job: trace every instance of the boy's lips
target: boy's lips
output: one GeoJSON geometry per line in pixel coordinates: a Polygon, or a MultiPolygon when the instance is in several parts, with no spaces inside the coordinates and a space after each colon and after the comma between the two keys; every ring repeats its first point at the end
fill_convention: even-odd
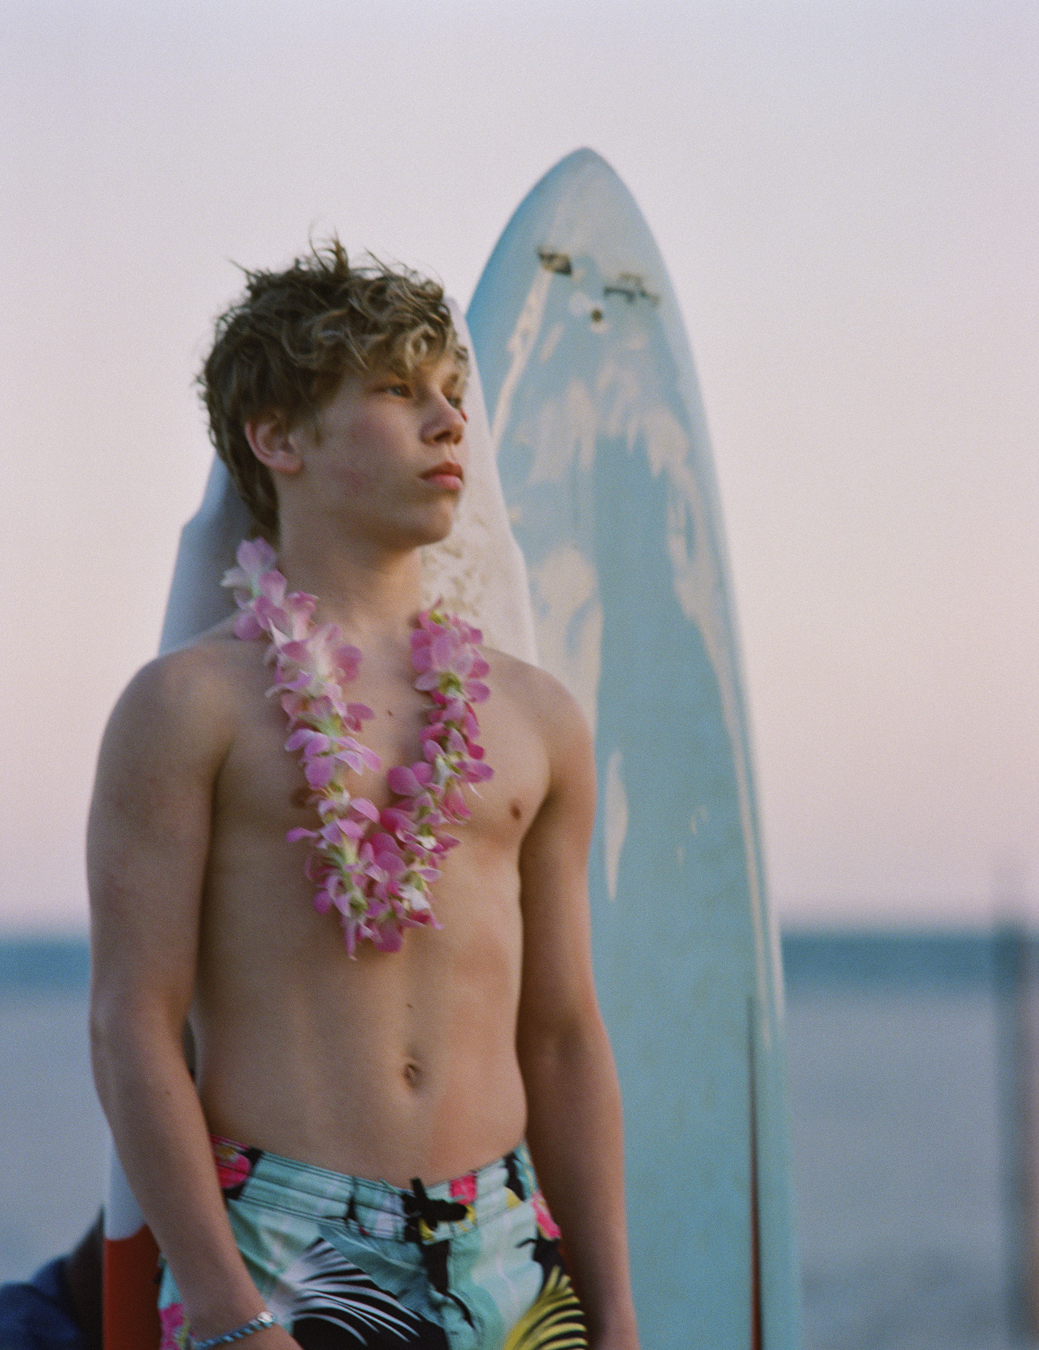
{"type": "Polygon", "coordinates": [[[461,466],[453,461],[444,461],[432,468],[422,475],[423,480],[434,486],[455,491],[461,490],[464,482],[464,472],[461,466]]]}

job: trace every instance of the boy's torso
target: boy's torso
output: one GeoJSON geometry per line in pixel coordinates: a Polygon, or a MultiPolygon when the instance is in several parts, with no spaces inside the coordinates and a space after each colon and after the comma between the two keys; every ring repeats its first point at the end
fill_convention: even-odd
{"type": "MultiPolygon", "coordinates": [[[[465,794],[473,817],[449,831],[462,842],[445,856],[433,897],[441,929],[407,929],[400,952],[383,954],[364,943],[350,960],[334,913],[318,914],[313,907],[314,884],[304,876],[307,843],[287,844],[286,831],[315,821],[298,758],[285,750],[286,718],[275,700],[264,698],[272,675],[262,662],[263,645],[217,635],[203,644],[225,690],[227,751],[213,788],[213,824],[202,909],[197,990],[192,1016],[198,1055],[197,1082],[209,1125],[213,1132],[335,1171],[406,1185],[414,1175],[433,1181],[462,1174],[507,1152],[523,1134],[527,1107],[514,1044],[523,948],[519,865],[522,841],[549,788],[549,759],[528,667],[491,652],[490,699],[479,707],[480,737],[495,777],[465,794]]],[[[347,694],[374,709],[361,739],[383,758],[383,770],[352,777],[351,789],[381,806],[389,802],[386,768],[420,758],[419,732],[430,705],[411,685],[413,673],[366,660],[347,694]]]]}

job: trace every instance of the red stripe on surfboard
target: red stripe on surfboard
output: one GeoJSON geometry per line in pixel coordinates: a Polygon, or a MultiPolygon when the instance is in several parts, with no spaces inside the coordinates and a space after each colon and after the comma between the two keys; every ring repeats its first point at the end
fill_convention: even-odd
{"type": "Polygon", "coordinates": [[[104,1250],[103,1321],[105,1350],[158,1350],[161,1333],[157,1306],[158,1298],[157,1275],[159,1250],[149,1228],[142,1227],[128,1239],[105,1239],[104,1250]]]}

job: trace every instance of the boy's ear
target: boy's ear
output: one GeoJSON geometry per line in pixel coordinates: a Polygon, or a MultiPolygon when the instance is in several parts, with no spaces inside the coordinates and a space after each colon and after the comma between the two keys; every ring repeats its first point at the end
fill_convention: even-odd
{"type": "Polygon", "coordinates": [[[287,475],[298,473],[303,466],[303,459],[296,442],[280,413],[272,412],[246,421],[244,429],[247,440],[256,458],[272,472],[287,475]]]}

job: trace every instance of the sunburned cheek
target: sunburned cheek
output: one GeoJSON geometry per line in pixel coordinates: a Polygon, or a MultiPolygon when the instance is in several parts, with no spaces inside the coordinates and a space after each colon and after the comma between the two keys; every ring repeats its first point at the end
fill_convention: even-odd
{"type": "Polygon", "coordinates": [[[363,494],[369,486],[369,476],[362,470],[355,468],[343,468],[337,476],[339,484],[350,494],[363,494]]]}

